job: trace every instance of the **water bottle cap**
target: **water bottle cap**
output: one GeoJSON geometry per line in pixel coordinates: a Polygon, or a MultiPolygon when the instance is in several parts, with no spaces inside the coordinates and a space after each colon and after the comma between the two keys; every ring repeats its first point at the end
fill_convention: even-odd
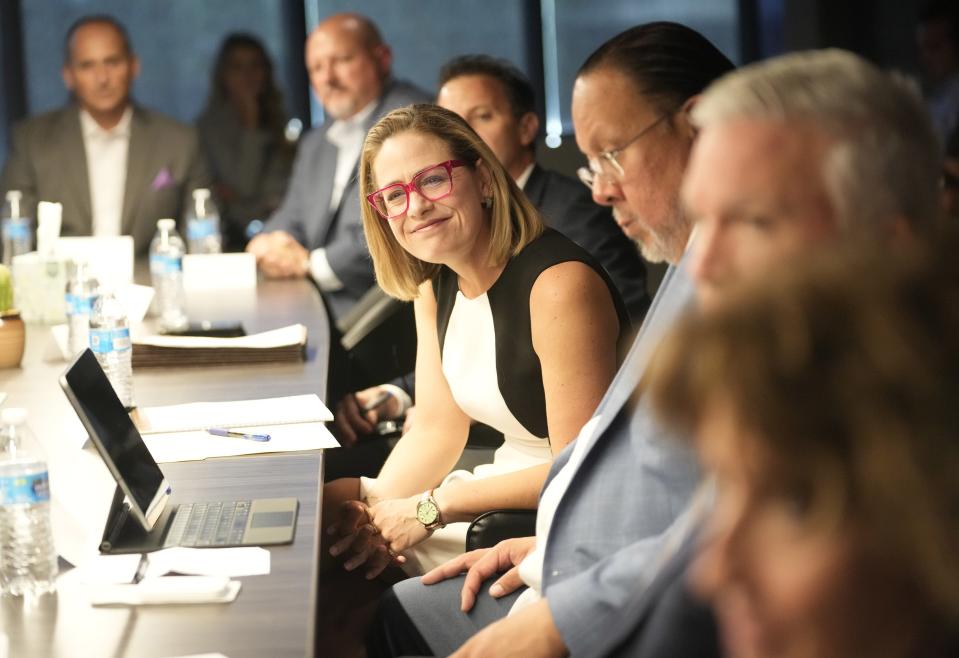
{"type": "Polygon", "coordinates": [[[176,225],[176,221],[171,218],[165,218],[157,220],[157,226],[159,230],[166,231],[170,231],[175,230],[176,225]]]}
{"type": "Polygon", "coordinates": [[[206,188],[198,188],[193,191],[193,195],[194,199],[199,200],[205,200],[210,198],[211,194],[210,190],[206,188]]]}
{"type": "Polygon", "coordinates": [[[11,201],[14,200],[20,200],[22,197],[22,192],[18,190],[9,190],[6,194],[6,199],[11,201]]]}
{"type": "Polygon", "coordinates": [[[0,422],[4,425],[21,425],[25,423],[27,418],[27,410],[23,408],[10,407],[0,411],[0,422]]]}

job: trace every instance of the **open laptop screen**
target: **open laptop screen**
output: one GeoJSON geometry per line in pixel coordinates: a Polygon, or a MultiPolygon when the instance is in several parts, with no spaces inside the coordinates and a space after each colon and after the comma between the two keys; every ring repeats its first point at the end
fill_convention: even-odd
{"type": "Polygon", "coordinates": [[[128,415],[92,351],[86,349],[74,362],[64,375],[61,384],[74,406],[81,420],[106,461],[113,461],[111,470],[121,486],[125,488],[144,519],[164,480],[164,476],[146,446],[141,436],[128,415]]]}

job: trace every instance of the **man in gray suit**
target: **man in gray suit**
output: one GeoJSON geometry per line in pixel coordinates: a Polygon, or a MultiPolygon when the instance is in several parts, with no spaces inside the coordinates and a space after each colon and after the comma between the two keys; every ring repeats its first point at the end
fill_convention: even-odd
{"type": "Polygon", "coordinates": [[[98,15],[81,18],[70,27],[66,37],[63,79],[73,98],[66,107],[22,121],[14,130],[11,149],[2,174],[2,190],[20,189],[27,209],[34,211],[39,200],[63,203],[62,235],[133,235],[137,253],[146,252],[159,218],[178,218],[195,188],[209,187],[210,179],[193,128],[131,103],[130,88],[140,69],[124,27],[110,16],[98,15]]]}
{"type": "Polygon", "coordinates": [[[255,255],[262,271],[270,277],[295,277],[312,276],[323,292],[335,319],[341,318],[374,283],[372,264],[363,233],[356,173],[362,144],[370,127],[390,110],[416,102],[429,102],[428,95],[407,83],[394,80],[390,74],[392,55],[375,25],[365,17],[351,13],[335,14],[321,22],[306,40],[305,58],[312,88],[331,120],[305,137],[299,148],[290,183],[283,201],[267,223],[265,232],[252,239],[246,249],[255,255]]]}
{"type": "Polygon", "coordinates": [[[647,259],[672,263],[628,356],[595,414],[576,440],[555,461],[540,500],[536,537],[505,541],[489,551],[470,553],[423,578],[401,582],[386,600],[369,649],[374,656],[424,648],[437,655],[446,655],[472,636],[460,650],[462,655],[597,656],[611,651],[625,639],[643,611],[634,594],[648,584],[650,557],[658,552],[663,535],[689,502],[698,480],[697,470],[682,443],[658,425],[643,398],[633,399],[648,360],[660,338],[691,303],[693,289],[682,264],[692,228],[679,207],[679,188],[695,133],[688,116],[699,92],[733,66],[730,61],[700,34],[674,23],[654,23],[627,30],[600,47],[582,66],[573,91],[573,117],[579,149],[589,156],[593,198],[601,204],[612,206],[622,228],[636,239],[647,259]],[[518,596],[507,588],[480,593],[482,568],[474,571],[461,600],[465,614],[457,611],[465,577],[451,577],[481,560],[488,575],[506,569],[502,585],[528,583],[521,606],[506,616],[518,596]],[[426,647],[401,645],[391,634],[405,623],[417,631],[426,647]]]}

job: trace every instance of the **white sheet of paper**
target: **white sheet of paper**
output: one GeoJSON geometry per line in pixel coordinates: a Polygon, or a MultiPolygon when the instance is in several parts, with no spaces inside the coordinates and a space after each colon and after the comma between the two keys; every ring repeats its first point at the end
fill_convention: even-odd
{"type": "Polygon", "coordinates": [[[245,336],[225,338],[221,337],[197,336],[176,336],[156,335],[144,336],[134,339],[136,344],[166,347],[191,348],[273,348],[306,343],[307,331],[305,325],[295,324],[273,330],[245,336]]]}
{"type": "Polygon", "coordinates": [[[316,394],[261,399],[218,402],[202,402],[152,407],[141,407],[135,412],[134,421],[141,434],[193,431],[216,427],[227,428],[254,427],[301,423],[310,423],[332,421],[333,415],[316,394]]]}
{"type": "Polygon", "coordinates": [[[189,295],[192,291],[213,289],[218,290],[244,288],[255,288],[257,281],[255,256],[250,253],[226,253],[222,254],[186,254],[183,259],[183,281],[185,290],[189,295]]]}
{"type": "Polygon", "coordinates": [[[112,236],[110,237],[61,237],[55,242],[54,253],[58,256],[76,261],[83,260],[88,263],[95,277],[102,283],[109,283],[112,287],[133,282],[134,260],[134,242],[132,236],[112,236]]]}
{"type": "Polygon", "coordinates": [[[234,429],[245,432],[271,435],[271,441],[261,442],[231,437],[223,437],[211,435],[204,431],[190,431],[145,435],[144,440],[155,461],[161,463],[202,460],[207,458],[336,448],[340,445],[323,423],[301,423],[270,426],[251,426],[234,429]]]}
{"type": "MultiPolygon", "coordinates": [[[[156,578],[171,574],[210,576],[233,578],[269,574],[271,567],[270,552],[264,548],[252,546],[248,547],[207,548],[174,547],[153,552],[148,555],[148,564],[145,577],[156,578]]],[[[124,555],[98,555],[77,568],[76,578],[87,584],[124,584],[132,582],[140,561],[140,554],[124,555]]]]}
{"type": "Polygon", "coordinates": [[[121,584],[86,586],[91,605],[97,606],[108,605],[157,605],[168,604],[172,605],[233,602],[242,586],[240,582],[217,577],[197,576],[169,576],[165,577],[145,579],[138,584],[121,584]]]}

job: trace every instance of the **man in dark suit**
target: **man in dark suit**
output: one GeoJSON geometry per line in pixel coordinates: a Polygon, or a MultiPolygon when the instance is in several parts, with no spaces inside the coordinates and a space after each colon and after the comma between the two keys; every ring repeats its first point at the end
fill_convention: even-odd
{"type": "Polygon", "coordinates": [[[2,190],[21,190],[27,212],[33,212],[39,200],[63,203],[62,235],[133,235],[137,252],[145,252],[154,233],[157,218],[179,217],[194,188],[209,186],[210,180],[193,128],[134,104],[129,93],[140,67],[124,27],[111,16],[96,15],[79,18],[67,32],[62,76],[73,97],[66,107],[25,120],[14,128],[11,150],[2,174],[2,190]]]}
{"type": "Polygon", "coordinates": [[[597,259],[611,276],[626,304],[634,326],[640,326],[650,301],[646,289],[646,269],[636,247],[616,224],[609,208],[594,204],[587,189],[579,182],[536,164],[535,141],[540,127],[532,86],[523,74],[509,62],[484,55],[464,55],[447,62],[440,71],[437,103],[463,117],[489,146],[533,204],[539,209],[546,223],[575,241],[597,259]]]}
{"type": "Polygon", "coordinates": [[[390,110],[413,103],[429,101],[428,95],[409,84],[394,80],[390,74],[392,55],[375,25],[368,19],[356,13],[335,14],[322,22],[307,39],[305,57],[312,89],[324,107],[329,120],[321,127],[307,135],[300,146],[284,201],[266,224],[266,231],[253,239],[246,249],[254,254],[262,271],[271,277],[296,277],[311,275],[325,295],[335,320],[341,318],[374,283],[372,264],[363,234],[356,174],[362,144],[368,129],[390,110]]]}

